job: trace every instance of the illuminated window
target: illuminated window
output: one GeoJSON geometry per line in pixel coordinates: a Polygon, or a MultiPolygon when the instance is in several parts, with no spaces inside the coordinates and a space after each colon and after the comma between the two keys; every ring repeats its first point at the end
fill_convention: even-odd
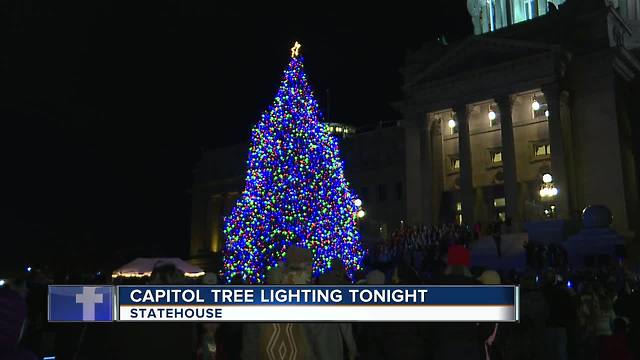
{"type": "Polygon", "coordinates": [[[537,0],[525,0],[523,1],[525,17],[527,20],[532,19],[535,17],[536,13],[536,7],[537,7],[535,3],[537,0]]]}
{"type": "Polygon", "coordinates": [[[456,205],[456,210],[457,212],[461,212],[462,211],[462,207],[461,202],[457,202],[456,205]]]}
{"type": "Polygon", "coordinates": [[[501,150],[494,150],[490,151],[490,156],[492,164],[501,163],[502,161],[502,155],[501,150]]]}
{"type": "Polygon", "coordinates": [[[487,0],[488,15],[489,23],[489,30],[492,31],[496,30],[496,0],[487,0]]]}
{"type": "Polygon", "coordinates": [[[534,146],[534,153],[536,157],[538,157],[547,156],[551,154],[550,145],[548,144],[537,144],[535,145],[534,146]]]}
{"type": "Polygon", "coordinates": [[[460,168],[460,159],[457,157],[451,157],[450,160],[450,166],[451,170],[459,170],[460,168]]]}
{"type": "Polygon", "coordinates": [[[498,208],[499,207],[505,207],[506,205],[506,200],[503,196],[503,198],[495,198],[494,201],[494,207],[498,208]]]}

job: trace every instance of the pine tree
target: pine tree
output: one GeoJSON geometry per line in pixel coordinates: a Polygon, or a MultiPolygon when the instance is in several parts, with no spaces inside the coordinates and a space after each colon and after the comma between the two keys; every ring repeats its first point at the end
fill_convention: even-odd
{"type": "Polygon", "coordinates": [[[245,189],[229,216],[225,218],[224,232],[227,239],[224,251],[224,274],[228,282],[234,277],[239,276],[249,283],[264,283],[266,272],[286,260],[287,249],[293,245],[311,249],[313,256],[313,274],[315,278],[335,266],[343,266],[350,278],[361,268],[364,255],[357,226],[357,215],[360,203],[349,189],[349,184],[344,176],[343,163],[340,159],[337,139],[328,132],[327,126],[320,122],[321,116],[318,105],[308,84],[302,57],[298,56],[299,45],[297,42],[273,103],[264,113],[252,132],[248,159],[245,189]]]}

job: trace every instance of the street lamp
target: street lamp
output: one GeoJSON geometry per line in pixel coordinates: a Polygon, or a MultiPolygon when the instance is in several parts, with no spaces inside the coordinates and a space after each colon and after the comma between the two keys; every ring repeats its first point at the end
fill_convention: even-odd
{"type": "Polygon", "coordinates": [[[553,184],[553,178],[551,174],[547,173],[545,173],[542,177],[543,184],[540,189],[539,192],[540,197],[544,199],[548,199],[557,196],[558,192],[558,190],[553,184]]]}
{"type": "Polygon", "coordinates": [[[538,111],[540,108],[540,103],[536,100],[534,99],[531,105],[533,110],[536,111],[538,111]]]}

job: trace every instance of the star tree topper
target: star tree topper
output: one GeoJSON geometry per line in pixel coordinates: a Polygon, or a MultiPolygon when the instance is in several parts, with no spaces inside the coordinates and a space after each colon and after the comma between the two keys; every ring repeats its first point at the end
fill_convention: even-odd
{"type": "Polygon", "coordinates": [[[298,56],[299,54],[299,50],[301,46],[301,44],[300,43],[296,41],[294,45],[291,49],[291,57],[294,58],[298,56]]]}

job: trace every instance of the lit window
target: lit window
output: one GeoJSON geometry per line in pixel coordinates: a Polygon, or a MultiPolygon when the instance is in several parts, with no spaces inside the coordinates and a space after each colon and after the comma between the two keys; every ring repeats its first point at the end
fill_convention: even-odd
{"type": "Polygon", "coordinates": [[[502,161],[502,155],[501,150],[496,150],[494,151],[490,151],[491,162],[495,164],[496,163],[501,163],[502,161]]]}
{"type": "Polygon", "coordinates": [[[451,158],[450,161],[450,165],[452,170],[458,170],[460,167],[460,162],[459,158],[451,158]]]}
{"type": "Polygon", "coordinates": [[[456,211],[460,212],[461,210],[462,212],[462,207],[461,202],[457,202],[456,205],[456,211]]]}
{"type": "Polygon", "coordinates": [[[503,198],[495,198],[494,201],[494,207],[498,208],[499,207],[505,207],[506,205],[506,200],[503,196],[503,198]]]}
{"type": "MultiPolygon", "coordinates": [[[[511,1],[511,10],[512,21],[514,24],[520,22],[532,19],[537,16],[542,15],[547,12],[546,6],[539,9],[536,3],[539,0],[508,0],[511,1]]],[[[560,3],[565,2],[562,0],[555,0],[554,3],[560,3]]]]}
{"type": "Polygon", "coordinates": [[[496,7],[495,0],[487,0],[488,13],[488,17],[489,21],[490,31],[492,31],[496,30],[496,7]]]}
{"type": "Polygon", "coordinates": [[[543,156],[547,156],[551,154],[550,145],[548,144],[538,144],[534,146],[535,152],[535,156],[538,157],[543,156]]]}
{"type": "Polygon", "coordinates": [[[532,19],[535,17],[535,9],[536,7],[535,2],[538,0],[524,0],[524,7],[525,17],[527,20],[532,19]]]}

